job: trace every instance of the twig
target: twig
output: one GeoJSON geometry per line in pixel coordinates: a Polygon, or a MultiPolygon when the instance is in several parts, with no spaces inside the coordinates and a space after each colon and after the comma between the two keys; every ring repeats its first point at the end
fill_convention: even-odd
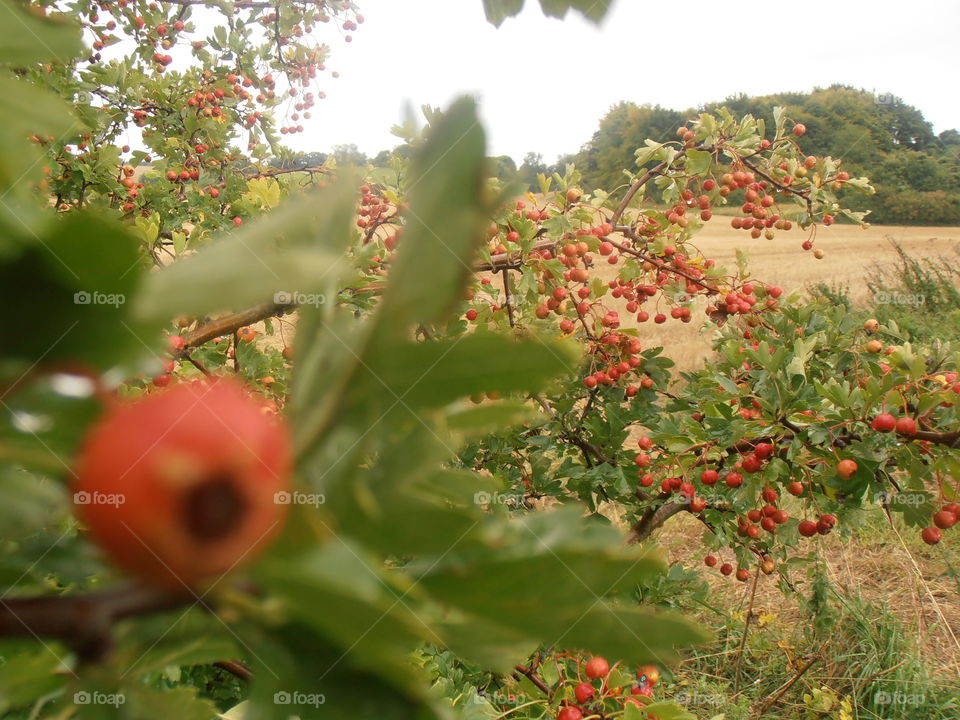
{"type": "Polygon", "coordinates": [[[243,680],[250,680],[255,676],[251,669],[244,664],[238,661],[229,660],[214,662],[214,666],[224,670],[243,680]]]}
{"type": "Polygon", "coordinates": [[[509,286],[509,268],[504,267],[501,271],[505,296],[505,303],[507,308],[509,324],[511,328],[515,328],[515,322],[511,296],[509,286]]]}
{"type": "Polygon", "coordinates": [[[734,689],[735,693],[739,692],[740,674],[742,663],[743,655],[753,614],[753,609],[755,597],[760,575],[759,567],[755,572],[746,616],[743,634],[737,654],[735,670],[735,682],[734,689]]]}
{"type": "Polygon", "coordinates": [[[815,656],[803,667],[771,697],[766,700],[755,713],[751,714],[753,718],[760,718],[766,710],[777,702],[810,668],[814,664],[821,659],[819,655],[815,656]]]}
{"type": "Polygon", "coordinates": [[[539,689],[550,697],[552,693],[551,689],[537,674],[534,669],[521,665],[516,665],[515,668],[516,672],[526,677],[539,689]]]}
{"type": "Polygon", "coordinates": [[[74,647],[83,660],[95,660],[103,657],[112,645],[111,631],[114,623],[124,618],[166,611],[197,599],[191,595],[172,594],[136,585],[124,585],[111,590],[84,595],[31,597],[0,599],[0,636],[56,637],[64,640],[74,647]]]}

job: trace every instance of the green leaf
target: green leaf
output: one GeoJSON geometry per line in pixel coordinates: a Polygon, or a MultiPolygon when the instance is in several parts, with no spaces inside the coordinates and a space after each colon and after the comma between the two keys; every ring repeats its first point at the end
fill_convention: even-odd
{"type": "MultiPolygon", "coordinates": [[[[131,684],[124,687],[124,703],[116,709],[122,710],[122,717],[141,718],[176,718],[180,720],[209,720],[216,717],[217,710],[211,701],[197,696],[197,689],[190,687],[179,687],[161,690],[152,688],[142,683],[131,684]]],[[[115,709],[112,716],[116,717],[115,709]]]]}
{"type": "Polygon", "coordinates": [[[381,332],[403,335],[414,324],[435,322],[447,316],[456,303],[460,303],[478,249],[483,240],[489,212],[484,201],[485,135],[479,123],[474,102],[465,98],[455,102],[444,116],[434,125],[428,141],[416,161],[409,190],[410,204],[404,236],[388,287],[384,293],[379,317],[381,332]]]}
{"type": "Polygon", "coordinates": [[[27,243],[21,255],[13,262],[0,264],[0,304],[18,308],[18,320],[31,332],[9,333],[0,349],[0,356],[28,364],[38,362],[52,364],[62,360],[85,364],[94,369],[106,369],[127,359],[142,355],[160,329],[132,318],[131,302],[140,284],[142,259],[135,241],[122,226],[99,215],[79,213],[52,224],[46,236],[27,243]]]}
{"type": "Polygon", "coordinates": [[[377,672],[398,682],[411,683],[414,679],[407,657],[410,650],[425,640],[438,640],[402,599],[404,595],[387,584],[380,562],[373,558],[367,558],[363,549],[338,538],[326,546],[309,550],[290,560],[277,560],[263,564],[260,575],[265,585],[285,601],[290,617],[311,627],[344,649],[348,665],[377,672]]]}
{"type": "Polygon", "coordinates": [[[0,495],[4,500],[0,505],[0,526],[4,540],[13,541],[34,533],[59,518],[66,508],[66,495],[61,486],[50,481],[10,467],[0,467],[0,495]]]}
{"type": "MultiPolygon", "coordinates": [[[[540,5],[544,14],[550,17],[563,18],[571,8],[577,10],[587,18],[598,23],[606,14],[612,5],[612,0],[540,0],[540,5]]],[[[486,15],[488,21],[497,26],[501,25],[504,19],[518,14],[523,8],[524,0],[484,0],[484,7],[486,15]]]]}
{"type": "MultiPolygon", "coordinates": [[[[0,62],[23,66],[43,61],[58,61],[65,64],[82,52],[80,26],[73,18],[63,15],[44,17],[27,9],[25,5],[14,0],[0,0],[0,62]]],[[[5,122],[14,119],[5,115],[5,122]]],[[[30,8],[37,9],[37,5],[30,8]]]]}
{"type": "Polygon", "coordinates": [[[12,709],[25,706],[39,698],[66,685],[67,676],[56,674],[64,669],[60,658],[67,653],[56,645],[48,646],[38,646],[34,649],[5,658],[5,662],[0,667],[0,712],[5,714],[12,709]]]}
{"type": "Polygon", "coordinates": [[[244,227],[193,256],[150,275],[136,304],[136,310],[144,318],[167,320],[176,314],[199,315],[270,302],[300,300],[315,305],[336,297],[352,220],[355,212],[355,186],[350,178],[341,178],[337,183],[314,195],[309,194],[244,227]]]}
{"type": "MultiPolygon", "coordinates": [[[[39,146],[26,139],[34,134],[62,140],[80,128],[68,105],[52,93],[44,91],[25,80],[0,74],[0,114],[3,118],[0,128],[0,146],[4,149],[0,159],[0,225],[7,224],[12,233],[22,234],[27,229],[42,234],[41,223],[49,220],[49,210],[37,208],[30,196],[35,192],[30,181],[40,181],[43,153],[39,146]]],[[[0,8],[5,8],[12,0],[0,0],[0,8]]],[[[8,23],[0,26],[8,29],[13,27],[8,23]]],[[[0,54],[4,43],[0,40],[0,54]]]]}
{"type": "Polygon", "coordinates": [[[696,716],[691,713],[673,701],[658,701],[648,704],[643,708],[643,712],[647,713],[661,720],[697,720],[696,716]]]}
{"type": "Polygon", "coordinates": [[[698,150],[688,150],[686,153],[685,171],[689,174],[694,175],[703,175],[710,168],[712,157],[709,152],[698,150]]]}
{"type": "MultiPolygon", "coordinates": [[[[240,628],[245,644],[256,649],[256,656],[251,659],[255,676],[250,697],[243,716],[244,720],[287,720],[292,716],[305,720],[337,718],[369,717],[384,720],[451,720],[451,713],[427,695],[426,690],[419,684],[404,685],[402,692],[374,672],[353,666],[352,657],[308,625],[301,623],[291,623],[264,633],[256,627],[240,628]]],[[[367,630],[375,636],[380,626],[373,617],[367,630]]],[[[406,661],[411,672],[415,667],[408,657],[406,661]]]]}

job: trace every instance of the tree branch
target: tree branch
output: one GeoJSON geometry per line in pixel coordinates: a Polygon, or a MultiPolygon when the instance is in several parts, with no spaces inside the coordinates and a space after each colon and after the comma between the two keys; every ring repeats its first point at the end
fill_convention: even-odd
{"type": "Polygon", "coordinates": [[[76,649],[82,660],[95,660],[102,657],[112,646],[111,634],[114,623],[125,618],[156,613],[176,608],[197,599],[189,594],[173,594],[137,585],[123,585],[113,589],[90,594],[12,598],[0,599],[0,636],[54,637],[62,639],[76,649]]]}

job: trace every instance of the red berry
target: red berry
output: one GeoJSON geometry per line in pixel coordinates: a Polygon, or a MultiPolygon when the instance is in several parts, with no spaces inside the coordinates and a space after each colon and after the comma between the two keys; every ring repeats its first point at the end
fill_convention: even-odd
{"type": "Polygon", "coordinates": [[[588,678],[593,679],[604,677],[609,673],[609,663],[602,657],[597,656],[589,659],[584,667],[584,672],[588,678]]]}
{"type": "Polygon", "coordinates": [[[774,446],[769,443],[763,442],[757,444],[754,449],[754,454],[758,459],[763,460],[768,458],[773,454],[774,446]]]}
{"type": "Polygon", "coordinates": [[[893,431],[895,429],[897,420],[893,415],[886,413],[879,415],[873,420],[872,425],[873,430],[884,433],[893,431]]]}
{"type": "Polygon", "coordinates": [[[595,689],[593,685],[588,682],[580,682],[575,688],[574,693],[576,698],[579,703],[585,703],[593,697],[595,693],[595,689]]]}
{"type": "Polygon", "coordinates": [[[787,489],[788,493],[794,496],[798,497],[802,495],[804,490],[804,487],[802,483],[798,481],[794,481],[788,484],[787,489]]]}
{"type": "Polygon", "coordinates": [[[899,434],[910,436],[916,435],[917,431],[917,425],[914,419],[909,417],[901,417],[896,420],[895,427],[895,431],[899,434]]]}
{"type": "Polygon", "coordinates": [[[800,521],[798,528],[800,534],[805,537],[811,537],[817,534],[818,530],[817,523],[809,520],[800,521]]]}
{"type": "Polygon", "coordinates": [[[743,477],[741,474],[734,472],[730,472],[726,477],[725,481],[728,486],[732,488],[737,488],[741,486],[743,482],[743,477]]]}
{"type": "Polygon", "coordinates": [[[470,308],[465,314],[466,319],[471,322],[476,320],[478,316],[478,313],[476,309],[470,308]]]}
{"type": "Polygon", "coordinates": [[[92,427],[81,450],[73,485],[78,515],[99,545],[123,568],[153,584],[179,590],[223,574],[262,551],[282,527],[287,512],[291,470],[291,445],[286,429],[234,379],[220,378],[212,381],[186,383],[113,408],[92,427]]]}
{"type": "Polygon", "coordinates": [[[729,563],[723,563],[720,568],[721,575],[729,576],[733,571],[733,566],[729,563]]]}
{"type": "Polygon", "coordinates": [[[942,533],[939,528],[930,526],[925,528],[921,532],[921,537],[926,544],[931,545],[938,544],[942,539],[942,533]]]}
{"type": "Polygon", "coordinates": [[[855,474],[858,468],[857,464],[855,461],[848,459],[844,459],[839,462],[836,467],[838,475],[845,480],[847,480],[855,474]]]}
{"type": "Polygon", "coordinates": [[[717,566],[718,560],[715,556],[711,555],[707,555],[704,559],[705,566],[712,567],[717,566]]]}
{"type": "Polygon", "coordinates": [[[801,123],[797,123],[793,128],[793,134],[798,137],[803,135],[806,131],[806,126],[801,123]]]}
{"type": "Polygon", "coordinates": [[[719,479],[719,475],[717,471],[713,470],[706,470],[701,473],[701,481],[706,485],[712,485],[716,483],[719,479]]]}
{"type": "Polygon", "coordinates": [[[581,710],[572,706],[566,706],[560,710],[557,716],[557,720],[582,720],[583,716],[581,710]]]}
{"type": "Polygon", "coordinates": [[[824,535],[828,534],[835,526],[837,521],[835,516],[829,514],[825,514],[820,516],[817,522],[817,530],[819,534],[824,535]]]}
{"type": "Polygon", "coordinates": [[[943,509],[933,515],[934,524],[941,529],[948,529],[957,523],[958,519],[957,515],[950,511],[945,509],[943,509]]]}

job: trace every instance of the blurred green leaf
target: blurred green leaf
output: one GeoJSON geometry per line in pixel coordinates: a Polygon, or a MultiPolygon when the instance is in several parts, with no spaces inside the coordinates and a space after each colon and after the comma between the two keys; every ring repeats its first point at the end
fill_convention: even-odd
{"type": "Polygon", "coordinates": [[[340,274],[345,266],[345,251],[355,210],[356,184],[349,174],[321,192],[293,200],[278,210],[250,223],[192,257],[150,275],[136,303],[136,310],[142,317],[165,321],[177,314],[202,314],[245,307],[280,300],[295,300],[307,296],[304,302],[320,305],[328,299],[332,303],[339,289],[340,274]]]}
{"type": "Polygon", "coordinates": [[[16,261],[0,264],[0,300],[5,307],[18,307],[18,322],[30,331],[9,333],[0,349],[0,356],[23,364],[69,362],[73,364],[103,370],[148,351],[148,344],[158,336],[159,328],[132,318],[131,303],[140,283],[142,260],[135,241],[122,226],[101,216],[85,213],[78,213],[54,223],[46,237],[29,241],[16,261]]]}
{"type": "Polygon", "coordinates": [[[407,221],[403,238],[380,311],[380,333],[402,334],[413,324],[436,322],[446,317],[456,303],[460,302],[468,278],[473,272],[473,263],[483,236],[490,210],[483,201],[485,157],[485,135],[477,117],[474,100],[464,98],[455,102],[439,121],[434,124],[428,141],[417,157],[409,189],[410,207],[405,213],[407,221]]]}
{"type": "Polygon", "coordinates": [[[39,6],[27,6],[14,0],[0,0],[0,62],[23,66],[43,61],[66,63],[78,55],[83,49],[79,24],[73,18],[63,15],[45,17],[30,10],[37,10],[39,6]]]}

